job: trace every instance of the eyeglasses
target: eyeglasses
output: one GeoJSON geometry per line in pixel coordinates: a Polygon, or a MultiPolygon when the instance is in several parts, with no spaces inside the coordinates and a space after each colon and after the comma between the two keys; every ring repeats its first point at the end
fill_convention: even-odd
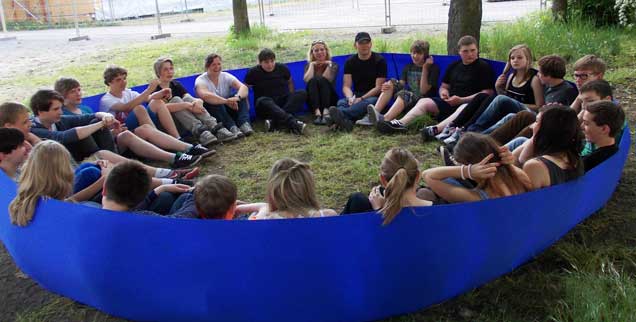
{"type": "Polygon", "coordinates": [[[573,78],[577,79],[586,80],[591,76],[595,75],[595,73],[574,73],[573,76],[573,78]]]}

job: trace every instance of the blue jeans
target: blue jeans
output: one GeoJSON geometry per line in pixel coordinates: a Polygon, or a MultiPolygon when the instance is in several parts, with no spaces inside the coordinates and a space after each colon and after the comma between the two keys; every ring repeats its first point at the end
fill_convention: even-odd
{"type": "Polygon", "coordinates": [[[245,99],[243,99],[238,102],[238,110],[235,110],[225,105],[213,105],[205,103],[204,102],[204,106],[209,113],[215,118],[216,118],[218,122],[222,123],[225,128],[229,129],[234,126],[238,126],[239,127],[245,123],[249,122],[249,110],[245,99]]]}
{"type": "Polygon", "coordinates": [[[511,113],[505,116],[496,123],[480,133],[484,134],[489,134],[493,132],[500,127],[505,123],[511,119],[517,114],[515,113],[511,113]]]}
{"type": "Polygon", "coordinates": [[[489,128],[502,118],[511,113],[517,113],[527,109],[523,104],[505,95],[498,95],[474,123],[467,128],[467,131],[477,132],[481,132],[489,128]]]}
{"type": "Polygon", "coordinates": [[[363,118],[367,113],[367,106],[370,104],[374,104],[378,101],[378,97],[371,97],[364,99],[357,103],[349,106],[346,98],[340,99],[337,103],[337,108],[342,111],[345,116],[349,119],[354,122],[358,120],[363,118]]]}
{"type": "Polygon", "coordinates": [[[513,151],[527,141],[530,138],[522,137],[517,137],[504,145],[512,152],[513,151]]]}

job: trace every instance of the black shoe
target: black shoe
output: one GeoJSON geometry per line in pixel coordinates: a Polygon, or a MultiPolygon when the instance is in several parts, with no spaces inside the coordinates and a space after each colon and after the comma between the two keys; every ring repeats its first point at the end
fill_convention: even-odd
{"type": "Polygon", "coordinates": [[[313,124],[319,126],[317,125],[322,125],[323,123],[323,117],[319,115],[318,116],[317,115],[313,121],[313,124]]]}
{"type": "Polygon", "coordinates": [[[453,166],[458,165],[458,164],[453,157],[450,151],[444,146],[437,147],[443,162],[445,166],[453,166]]]}
{"type": "Polygon", "coordinates": [[[297,135],[303,135],[307,124],[301,121],[297,120],[295,126],[289,130],[293,133],[297,135]]]}
{"type": "Polygon", "coordinates": [[[393,120],[391,121],[381,121],[377,123],[377,128],[380,133],[388,134],[399,133],[405,133],[408,131],[407,127],[397,120],[393,120]]]}
{"type": "Polygon", "coordinates": [[[438,131],[437,126],[426,126],[428,127],[424,127],[421,131],[421,136],[423,141],[425,142],[430,141],[436,138],[436,135],[439,135],[438,131]]]}
{"type": "Polygon", "coordinates": [[[338,128],[346,132],[351,132],[353,128],[353,122],[346,117],[343,112],[336,107],[330,107],[329,112],[329,113],[334,124],[335,124],[339,127],[338,128]]]}
{"type": "Polygon", "coordinates": [[[202,157],[200,156],[194,156],[189,154],[181,153],[183,154],[178,154],[175,156],[175,160],[173,161],[172,166],[174,168],[184,168],[191,167],[197,164],[201,161],[202,157]]]}
{"type": "Polygon", "coordinates": [[[200,144],[196,144],[198,145],[193,145],[186,153],[195,156],[201,156],[202,158],[206,158],[216,153],[216,150],[213,149],[209,149],[200,144]]]}

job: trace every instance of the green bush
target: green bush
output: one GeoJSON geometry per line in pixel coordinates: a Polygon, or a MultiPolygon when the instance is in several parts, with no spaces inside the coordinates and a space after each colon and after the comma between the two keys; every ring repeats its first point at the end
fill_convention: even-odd
{"type": "Polygon", "coordinates": [[[588,19],[598,26],[618,25],[619,21],[617,11],[615,8],[615,0],[568,0],[568,17],[571,19],[577,19],[584,18],[588,19]]]}

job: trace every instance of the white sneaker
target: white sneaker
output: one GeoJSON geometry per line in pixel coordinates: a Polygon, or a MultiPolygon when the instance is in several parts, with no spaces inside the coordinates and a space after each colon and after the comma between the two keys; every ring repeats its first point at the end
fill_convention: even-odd
{"type": "Polygon", "coordinates": [[[370,104],[367,107],[367,117],[373,126],[377,125],[378,121],[382,121],[383,119],[381,114],[375,109],[374,105],[370,104]]]}
{"type": "Polygon", "coordinates": [[[364,116],[365,117],[355,122],[356,125],[368,126],[372,126],[374,125],[370,120],[368,114],[364,116]]]}

